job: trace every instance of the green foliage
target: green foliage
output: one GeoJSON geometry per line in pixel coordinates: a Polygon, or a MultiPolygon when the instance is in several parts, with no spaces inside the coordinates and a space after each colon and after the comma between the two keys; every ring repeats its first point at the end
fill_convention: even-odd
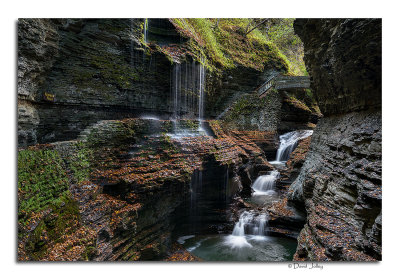
{"type": "Polygon", "coordinates": [[[70,234],[77,229],[77,226],[80,220],[78,205],[69,192],[65,192],[60,197],[56,203],[50,205],[51,212],[43,217],[30,235],[29,235],[25,245],[25,249],[34,260],[39,260],[43,258],[47,252],[50,244],[62,242],[67,230],[70,234]]]}
{"type": "Polygon", "coordinates": [[[294,32],[293,24],[294,20],[293,18],[285,18],[281,19],[270,19],[268,25],[269,25],[268,32],[268,39],[276,45],[284,55],[288,58],[291,72],[296,75],[308,75],[305,66],[303,59],[303,45],[301,40],[294,32]]]}
{"type": "Polygon", "coordinates": [[[106,121],[97,126],[93,126],[90,131],[86,138],[86,143],[89,148],[95,148],[101,146],[117,146],[128,143],[132,143],[135,139],[135,132],[147,128],[142,125],[140,125],[138,129],[133,122],[132,126],[121,121],[106,121]]]}
{"type": "Polygon", "coordinates": [[[84,181],[89,180],[90,173],[91,171],[90,162],[93,156],[93,149],[89,148],[86,143],[80,142],[75,143],[76,151],[67,158],[67,162],[69,163],[69,167],[72,172],[74,178],[76,183],[80,183],[84,181]]]}
{"type": "MultiPolygon", "coordinates": [[[[242,116],[248,116],[253,114],[261,110],[266,106],[269,101],[269,97],[262,98],[260,99],[257,95],[253,94],[246,94],[248,95],[243,95],[232,107],[228,114],[225,116],[224,120],[227,122],[233,122],[240,118],[242,116]]],[[[274,94],[277,93],[274,88],[270,90],[275,92],[270,92],[270,94],[274,94]]]]}
{"type": "Polygon", "coordinates": [[[249,24],[249,19],[239,19],[241,18],[229,19],[225,18],[221,19],[206,19],[170,19],[182,35],[189,38],[189,42],[187,43],[187,47],[192,54],[200,61],[204,59],[203,63],[210,69],[214,71],[217,67],[232,68],[239,65],[256,69],[261,71],[266,66],[278,69],[284,72],[288,72],[289,66],[288,61],[285,57],[273,43],[267,41],[265,37],[258,28],[246,35],[246,29],[249,24]]]}
{"type": "Polygon", "coordinates": [[[66,170],[69,166],[71,177],[75,177],[77,183],[87,179],[89,174],[91,153],[83,143],[77,143],[72,145],[68,151],[68,155],[62,158],[59,152],[51,146],[40,146],[18,152],[18,221],[19,255],[25,259],[38,260],[52,260],[61,255],[53,252],[62,247],[70,251],[76,243],[85,247],[83,254],[77,250],[75,256],[88,260],[93,256],[95,249],[95,238],[86,227],[81,226],[79,207],[69,190],[69,181],[66,170]]]}
{"type": "Polygon", "coordinates": [[[62,197],[68,190],[68,181],[65,169],[63,167],[63,163],[61,158],[57,151],[53,150],[23,150],[18,152],[18,190],[19,212],[20,217],[19,220],[23,222],[27,220],[31,213],[42,211],[50,205],[55,205],[59,203],[62,197]]]}

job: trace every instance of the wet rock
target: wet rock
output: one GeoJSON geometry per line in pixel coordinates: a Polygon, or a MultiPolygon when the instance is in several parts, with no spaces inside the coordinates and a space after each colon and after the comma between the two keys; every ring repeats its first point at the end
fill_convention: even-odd
{"type": "Polygon", "coordinates": [[[281,173],[281,178],[280,182],[287,183],[291,183],[296,179],[300,172],[300,170],[304,163],[307,153],[308,153],[311,140],[311,136],[300,140],[299,141],[297,146],[291,154],[289,159],[286,163],[286,167],[281,173]]]}
{"type": "Polygon", "coordinates": [[[311,140],[310,148],[300,174],[291,186],[288,196],[291,201],[304,202],[307,213],[307,222],[298,239],[298,247],[294,259],[299,260],[375,261],[381,259],[381,237],[382,161],[381,147],[382,137],[381,108],[381,19],[302,19],[296,21],[294,25],[305,46],[305,62],[312,79],[311,86],[324,116],[318,123],[311,140]]]}
{"type": "Polygon", "coordinates": [[[380,109],[381,103],[381,35],[382,23],[381,19],[326,19],[322,20],[316,19],[297,19],[294,24],[295,31],[301,38],[304,43],[305,54],[304,58],[308,72],[311,77],[311,88],[317,97],[319,106],[324,116],[367,109],[380,109]]]}

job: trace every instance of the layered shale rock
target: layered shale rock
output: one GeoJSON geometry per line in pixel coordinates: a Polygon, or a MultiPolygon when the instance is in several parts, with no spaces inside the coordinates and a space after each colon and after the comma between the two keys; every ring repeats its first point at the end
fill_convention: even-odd
{"type": "Polygon", "coordinates": [[[303,165],[305,161],[306,156],[309,150],[311,140],[311,136],[308,137],[300,140],[299,141],[297,147],[294,149],[290,156],[288,161],[286,163],[286,167],[281,173],[281,180],[279,181],[286,183],[292,183],[294,179],[296,179],[300,172],[301,168],[303,165]]]}
{"type": "MultiPolygon", "coordinates": [[[[34,144],[73,139],[88,126],[101,120],[121,119],[129,117],[155,116],[165,120],[174,117],[194,118],[198,117],[199,88],[201,83],[199,61],[209,66],[213,58],[198,55],[208,50],[203,41],[194,41],[188,44],[188,32],[183,32],[167,19],[21,19],[18,24],[18,135],[19,147],[24,147],[34,144]],[[144,29],[146,25],[146,38],[144,38],[144,29]]],[[[260,57],[256,68],[232,64],[229,69],[219,64],[213,66],[213,71],[206,72],[206,84],[202,84],[206,96],[205,109],[207,115],[214,117],[221,113],[230,102],[232,97],[252,92],[257,84],[261,83],[269,72],[274,71],[286,72],[288,66],[269,45],[257,46],[254,50],[265,59],[269,58],[268,64],[260,57]]],[[[241,42],[241,51],[247,52],[250,45],[242,42],[240,32],[229,29],[228,36],[233,36],[241,42]]]]}
{"type": "Polygon", "coordinates": [[[56,20],[45,19],[20,19],[18,25],[18,99],[24,101],[19,102],[19,147],[25,147],[34,144],[73,139],[85,128],[89,125],[103,119],[117,119],[157,111],[159,115],[170,115],[173,106],[164,100],[169,96],[170,74],[170,63],[165,56],[146,47],[141,40],[143,36],[142,32],[143,20],[137,19],[63,19],[56,20]],[[24,117],[29,112],[37,117],[24,117]]]}
{"type": "Polygon", "coordinates": [[[307,70],[311,77],[311,86],[316,96],[322,114],[327,115],[337,114],[373,108],[380,109],[381,103],[381,53],[382,49],[381,42],[381,33],[382,25],[380,19],[333,19],[315,20],[311,19],[305,20],[300,19],[295,21],[294,28],[303,41],[305,49],[305,58],[307,70]]]}
{"type": "MultiPolygon", "coordinates": [[[[174,231],[189,231],[193,228],[198,232],[218,232],[231,224],[227,204],[243,188],[239,171],[240,166],[246,164],[251,177],[256,175],[263,162],[267,164],[262,150],[244,135],[227,134],[216,121],[210,122],[210,129],[215,136],[202,136],[188,137],[182,140],[173,136],[174,126],[172,121],[127,119],[100,121],[83,131],[79,140],[60,142],[44,145],[39,145],[20,151],[19,166],[19,223],[18,260],[43,260],[50,261],[93,260],[97,261],[120,260],[156,260],[175,253],[176,247],[170,252],[174,231]],[[38,198],[42,207],[32,207],[32,198],[38,198]],[[201,218],[202,223],[194,224],[189,222],[201,218]],[[37,186],[42,194],[36,197],[37,186]],[[193,213],[194,201],[197,209],[193,213]]],[[[179,124],[186,129],[198,130],[198,121],[184,120],[179,124]]],[[[186,254],[187,259],[196,259],[186,254]]]]}
{"type": "Polygon", "coordinates": [[[334,260],[367,261],[381,260],[381,200],[382,196],[381,165],[381,138],[382,134],[381,115],[381,20],[373,19],[338,19],[326,20],[311,19],[295,21],[295,29],[305,44],[305,63],[312,79],[311,86],[324,116],[318,123],[311,140],[310,148],[299,176],[290,188],[289,200],[305,203],[307,212],[307,222],[298,239],[298,247],[294,260],[334,260]]]}

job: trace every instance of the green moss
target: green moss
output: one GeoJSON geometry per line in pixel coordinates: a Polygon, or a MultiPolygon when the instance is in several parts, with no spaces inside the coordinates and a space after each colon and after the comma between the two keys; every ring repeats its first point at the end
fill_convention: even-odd
{"type": "Polygon", "coordinates": [[[89,180],[91,169],[91,165],[90,163],[93,158],[93,149],[89,148],[87,144],[82,142],[75,143],[76,151],[66,158],[66,159],[69,164],[69,168],[71,171],[75,180],[75,183],[80,183],[84,181],[89,180]]]}
{"type": "Polygon", "coordinates": [[[66,172],[63,166],[63,162],[57,151],[53,150],[23,150],[18,152],[18,191],[19,213],[19,220],[23,225],[27,222],[32,213],[37,213],[47,208],[49,205],[58,203],[63,195],[68,191],[68,180],[66,172]]]}
{"type": "Polygon", "coordinates": [[[70,178],[78,183],[88,178],[90,169],[89,159],[91,153],[83,143],[76,143],[66,157],[62,158],[59,152],[51,146],[37,146],[31,149],[18,151],[18,240],[23,244],[19,249],[25,259],[38,260],[49,259],[50,252],[59,243],[67,243],[68,239],[78,241],[84,247],[88,246],[82,256],[83,259],[88,259],[93,256],[94,240],[92,236],[87,239],[74,239],[74,233],[82,229],[78,204],[74,199],[69,189],[69,181],[66,168],[70,168],[70,178]]]}
{"type": "Polygon", "coordinates": [[[290,96],[287,100],[288,100],[288,102],[292,104],[292,105],[296,107],[304,110],[307,111],[311,112],[311,109],[303,102],[299,100],[295,97],[294,96],[290,96]]]}
{"type": "Polygon", "coordinates": [[[288,72],[290,67],[286,58],[272,42],[268,42],[261,32],[257,28],[246,36],[245,31],[249,23],[249,19],[219,19],[218,25],[216,25],[216,19],[181,19],[170,19],[170,20],[181,34],[190,40],[185,44],[191,54],[193,54],[198,61],[202,61],[209,69],[214,70],[219,67],[226,68],[232,68],[238,65],[252,68],[261,71],[266,67],[272,67],[280,70],[283,72],[288,72]]]}
{"type": "Polygon", "coordinates": [[[260,99],[256,94],[248,94],[241,97],[232,107],[229,112],[224,119],[227,122],[235,121],[242,116],[248,116],[253,114],[263,109],[269,103],[271,94],[277,94],[277,91],[274,89],[272,89],[266,97],[260,99]]]}
{"type": "Polygon", "coordinates": [[[268,36],[269,40],[275,44],[279,48],[280,52],[284,54],[287,59],[292,74],[301,76],[304,75],[308,76],[308,74],[303,59],[304,53],[303,48],[303,44],[301,40],[294,32],[293,24],[294,22],[294,18],[283,18],[281,19],[270,19],[270,26],[268,30],[268,36]]]}
{"type": "Polygon", "coordinates": [[[39,222],[39,223],[33,231],[28,237],[25,243],[25,250],[33,260],[41,260],[48,252],[49,246],[59,242],[63,242],[63,238],[68,230],[68,234],[70,234],[77,230],[80,219],[79,210],[76,201],[72,198],[70,193],[66,192],[59,199],[60,202],[56,204],[52,204],[49,208],[51,209],[50,213],[44,216],[39,222]]]}
{"type": "MultiPolygon", "coordinates": [[[[80,89],[88,88],[89,87],[101,91],[109,91],[108,84],[112,84],[121,89],[131,89],[134,84],[145,76],[143,68],[138,67],[134,67],[130,64],[129,57],[123,52],[111,48],[109,43],[91,39],[84,37],[77,47],[78,51],[80,51],[80,60],[66,69],[68,73],[72,78],[72,82],[80,89]],[[75,64],[78,63],[79,67],[75,64]]],[[[123,30],[123,27],[119,26],[117,30],[123,30]]],[[[113,96],[105,96],[109,98],[113,96]]]]}
{"type": "Polygon", "coordinates": [[[145,125],[140,125],[140,128],[135,127],[137,126],[135,122],[128,123],[121,121],[105,121],[105,122],[93,127],[90,131],[90,134],[86,137],[86,142],[89,148],[92,148],[100,146],[117,146],[126,143],[133,143],[135,140],[135,131],[142,131],[146,129],[145,125]],[[143,128],[143,130],[140,129],[143,128]]]}

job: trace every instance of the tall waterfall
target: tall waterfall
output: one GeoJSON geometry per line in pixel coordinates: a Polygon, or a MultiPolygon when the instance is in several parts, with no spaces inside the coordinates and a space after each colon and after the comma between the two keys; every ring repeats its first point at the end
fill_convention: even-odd
{"type": "Polygon", "coordinates": [[[288,160],[290,156],[290,155],[297,146],[299,140],[306,138],[312,135],[313,134],[313,130],[298,130],[300,131],[295,131],[284,134],[280,136],[280,144],[279,148],[277,152],[276,159],[277,162],[284,162],[288,160]]]}
{"type": "Polygon", "coordinates": [[[144,35],[144,43],[147,44],[148,40],[148,20],[146,17],[144,20],[144,25],[143,29],[144,35]]]}
{"type": "Polygon", "coordinates": [[[274,193],[274,189],[276,184],[276,180],[280,177],[280,173],[278,171],[274,170],[275,171],[272,171],[268,174],[259,176],[254,183],[253,182],[252,188],[254,191],[253,195],[267,195],[273,193],[274,193]]]}
{"type": "Polygon", "coordinates": [[[268,219],[266,213],[258,214],[258,215],[252,211],[244,211],[240,216],[238,221],[235,225],[234,229],[231,235],[227,237],[225,243],[233,248],[249,247],[253,246],[247,241],[246,237],[250,237],[253,239],[265,239],[265,227],[266,229],[268,219]]]}
{"type": "Polygon", "coordinates": [[[174,137],[183,137],[203,135],[207,135],[202,126],[202,122],[204,115],[204,105],[205,99],[204,95],[205,87],[205,68],[203,64],[193,61],[190,63],[186,62],[173,64],[171,75],[171,99],[172,117],[174,128],[174,137]],[[196,114],[199,122],[198,129],[196,130],[191,130],[181,125],[179,120],[184,118],[188,119],[192,119],[196,118],[196,114]]]}
{"type": "Polygon", "coordinates": [[[204,112],[204,96],[205,78],[205,69],[203,64],[203,58],[199,66],[199,91],[198,110],[198,117],[200,125],[201,128],[201,121],[203,120],[204,112]]]}
{"type": "Polygon", "coordinates": [[[179,117],[181,96],[181,65],[176,63],[174,63],[173,68],[173,73],[172,78],[173,80],[172,84],[173,96],[173,119],[175,123],[177,121],[179,117]]]}

